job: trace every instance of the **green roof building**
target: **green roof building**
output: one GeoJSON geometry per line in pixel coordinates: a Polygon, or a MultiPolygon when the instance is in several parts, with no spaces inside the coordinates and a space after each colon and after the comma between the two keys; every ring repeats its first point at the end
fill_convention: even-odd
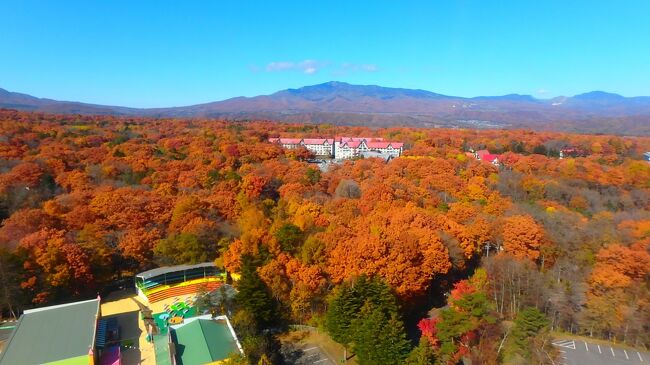
{"type": "Polygon", "coordinates": [[[0,365],[36,365],[41,364],[74,365],[89,365],[95,360],[95,339],[98,319],[100,315],[100,298],[96,299],[46,307],[24,311],[6,344],[5,351],[0,354],[0,365]]]}
{"type": "Polygon", "coordinates": [[[170,342],[173,343],[174,363],[180,365],[194,365],[218,363],[218,361],[226,359],[234,353],[241,353],[241,347],[231,326],[226,316],[217,317],[214,321],[210,315],[191,318],[184,324],[172,327],[170,333],[170,342]]]}

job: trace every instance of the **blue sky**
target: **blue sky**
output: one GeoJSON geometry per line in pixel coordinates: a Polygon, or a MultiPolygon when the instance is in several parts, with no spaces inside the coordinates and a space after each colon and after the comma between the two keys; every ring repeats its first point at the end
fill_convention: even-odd
{"type": "Polygon", "coordinates": [[[451,95],[468,96],[520,93],[543,97],[570,95],[593,90],[604,90],[629,96],[650,95],[650,0],[600,1],[524,1],[321,1],[175,1],[115,0],[56,1],[1,0],[0,5],[0,87],[41,97],[140,107],[184,105],[219,100],[235,96],[251,96],[333,80],[395,87],[418,88],[451,95]]]}

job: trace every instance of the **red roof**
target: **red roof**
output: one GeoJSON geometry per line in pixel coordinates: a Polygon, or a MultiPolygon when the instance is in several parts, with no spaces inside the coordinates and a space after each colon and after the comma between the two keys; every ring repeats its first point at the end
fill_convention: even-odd
{"type": "Polygon", "coordinates": [[[489,151],[484,149],[485,150],[480,150],[476,152],[476,156],[477,155],[479,159],[483,159],[483,156],[490,154],[489,151]]]}
{"type": "Polygon", "coordinates": [[[351,142],[370,141],[383,141],[384,139],[380,137],[346,137],[339,136],[335,137],[335,140],[342,142],[340,143],[347,142],[351,142]]]}
{"type": "Polygon", "coordinates": [[[330,144],[333,144],[333,139],[317,138],[310,138],[306,139],[303,139],[303,140],[305,144],[316,145],[321,145],[325,143],[326,142],[330,144]]]}
{"type": "Polygon", "coordinates": [[[579,151],[575,148],[565,148],[561,150],[564,153],[574,153],[579,151]]]}
{"type": "Polygon", "coordinates": [[[370,141],[372,142],[367,142],[367,146],[370,148],[387,148],[390,144],[390,142],[376,141],[370,141]]]}
{"type": "Polygon", "coordinates": [[[500,158],[500,155],[493,154],[487,153],[489,154],[484,154],[481,160],[489,162],[492,162],[496,159],[500,158]]]}
{"type": "Polygon", "coordinates": [[[299,143],[303,140],[300,138],[278,138],[277,140],[282,144],[301,144],[299,143]]]}
{"type": "Polygon", "coordinates": [[[372,142],[367,142],[367,146],[370,148],[387,148],[390,146],[396,149],[402,148],[403,144],[403,143],[396,142],[376,141],[370,141],[372,142]]]}
{"type": "Polygon", "coordinates": [[[346,142],[343,142],[342,146],[345,145],[351,148],[358,148],[362,142],[363,141],[350,141],[346,142]]]}
{"type": "Polygon", "coordinates": [[[306,145],[322,145],[326,142],[333,145],[335,141],[340,141],[342,148],[344,144],[350,148],[358,148],[363,142],[370,148],[387,148],[391,146],[396,149],[401,149],[404,145],[404,143],[398,142],[390,142],[378,137],[336,137],[335,139],[325,138],[307,138],[303,139],[299,138],[269,138],[268,141],[272,143],[289,144],[295,144],[295,145],[303,143],[306,145]]]}

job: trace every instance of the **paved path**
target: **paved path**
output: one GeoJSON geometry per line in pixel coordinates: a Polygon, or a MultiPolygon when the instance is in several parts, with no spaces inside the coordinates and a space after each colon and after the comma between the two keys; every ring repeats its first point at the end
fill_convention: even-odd
{"type": "Polygon", "coordinates": [[[319,346],[315,345],[309,345],[300,349],[302,354],[295,363],[297,365],[336,365],[331,359],[330,360],[324,352],[319,346]]]}
{"type": "Polygon", "coordinates": [[[139,315],[140,309],[145,306],[141,298],[134,294],[127,291],[111,293],[101,305],[101,309],[102,317],[114,316],[118,316],[118,322],[121,328],[121,335],[123,339],[132,339],[134,348],[125,350],[123,354],[123,363],[129,365],[133,364],[150,365],[155,365],[155,357],[154,346],[146,341],[146,336],[147,330],[143,321],[139,315]]]}
{"type": "Polygon", "coordinates": [[[630,364],[650,365],[650,353],[643,351],[631,350],[611,345],[596,344],[576,339],[565,339],[561,340],[556,340],[552,343],[559,351],[558,365],[632,365],[630,364]]]}

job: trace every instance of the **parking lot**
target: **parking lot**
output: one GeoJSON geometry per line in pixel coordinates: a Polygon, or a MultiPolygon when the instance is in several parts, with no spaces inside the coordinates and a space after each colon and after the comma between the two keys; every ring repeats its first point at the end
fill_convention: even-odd
{"type": "Polygon", "coordinates": [[[336,365],[333,361],[326,356],[321,348],[317,346],[311,346],[309,347],[301,348],[299,351],[299,355],[298,359],[293,363],[296,365],[310,365],[314,364],[319,365],[336,365]]]}
{"type": "Polygon", "coordinates": [[[646,364],[650,365],[650,354],[649,352],[626,349],[612,345],[595,344],[575,339],[554,340],[553,344],[559,351],[558,365],[615,365],[646,364]]]}

